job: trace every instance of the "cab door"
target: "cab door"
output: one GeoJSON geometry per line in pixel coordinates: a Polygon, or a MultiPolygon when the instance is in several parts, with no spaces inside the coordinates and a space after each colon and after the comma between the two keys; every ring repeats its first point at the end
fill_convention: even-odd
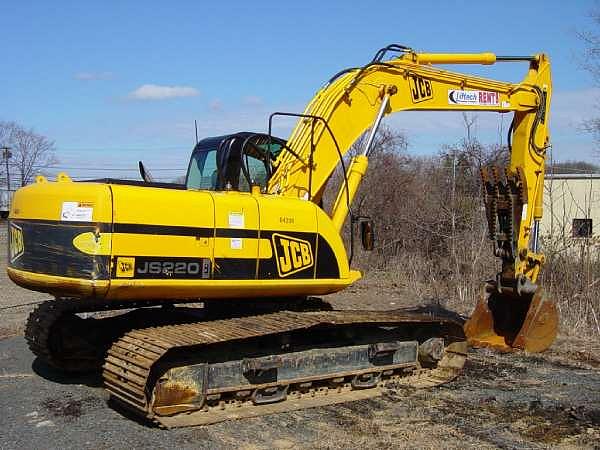
{"type": "Polygon", "coordinates": [[[212,192],[215,205],[215,235],[213,279],[255,279],[257,272],[258,250],[259,217],[257,201],[250,193],[236,191],[212,192]]]}

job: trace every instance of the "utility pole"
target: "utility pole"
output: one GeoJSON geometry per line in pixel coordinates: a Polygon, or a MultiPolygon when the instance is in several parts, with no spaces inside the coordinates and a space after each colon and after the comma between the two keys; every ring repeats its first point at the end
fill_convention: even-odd
{"type": "Polygon", "coordinates": [[[5,159],[6,175],[7,190],[9,193],[11,189],[10,186],[10,181],[9,164],[9,160],[12,156],[12,154],[9,147],[1,147],[2,153],[2,157],[5,159]]]}
{"type": "Polygon", "coordinates": [[[455,254],[455,244],[456,238],[455,234],[456,226],[456,211],[455,207],[456,183],[456,167],[457,163],[456,154],[456,148],[453,152],[452,167],[452,178],[451,201],[451,206],[452,210],[451,213],[451,226],[452,230],[451,243],[452,255],[456,261],[455,254]]]}

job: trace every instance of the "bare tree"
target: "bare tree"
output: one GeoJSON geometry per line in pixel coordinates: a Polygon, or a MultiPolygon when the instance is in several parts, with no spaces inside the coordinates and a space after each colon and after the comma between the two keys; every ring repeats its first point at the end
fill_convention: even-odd
{"type": "MultiPolygon", "coordinates": [[[[584,44],[585,48],[582,57],[581,65],[593,78],[596,85],[600,85],[600,34],[596,31],[591,31],[590,29],[576,32],[578,37],[584,44]]],[[[593,134],[596,144],[600,146],[600,117],[596,116],[586,120],[582,125],[583,129],[588,132],[593,134]]],[[[593,23],[594,28],[597,29],[600,25],[600,9],[596,8],[590,12],[590,17],[593,23]]]]}
{"type": "MultiPolygon", "coordinates": [[[[0,146],[9,147],[12,155],[10,162],[10,166],[16,174],[16,178],[19,184],[23,186],[32,182],[35,175],[42,172],[44,168],[57,163],[58,161],[55,155],[55,148],[54,143],[45,136],[38,134],[32,129],[27,129],[20,125],[14,122],[0,122],[0,146]]],[[[11,174],[11,179],[15,176],[11,174]]]]}
{"type": "Polygon", "coordinates": [[[5,167],[6,167],[5,162],[3,159],[4,155],[4,149],[9,146],[7,143],[9,139],[9,128],[2,126],[2,122],[0,122],[0,186],[7,186],[7,175],[5,167]]]}
{"type": "MultiPolygon", "coordinates": [[[[600,81],[600,35],[588,29],[588,30],[579,31],[576,33],[578,37],[584,44],[585,48],[583,56],[582,67],[589,72],[597,82],[600,81]]],[[[596,9],[590,12],[590,17],[595,27],[600,26],[600,10],[596,9]]]]}

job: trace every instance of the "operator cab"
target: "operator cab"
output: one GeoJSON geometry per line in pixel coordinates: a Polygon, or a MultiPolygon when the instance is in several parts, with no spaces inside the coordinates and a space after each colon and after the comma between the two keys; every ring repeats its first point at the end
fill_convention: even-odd
{"type": "Polygon", "coordinates": [[[269,179],[274,170],[274,162],[286,143],[285,140],[264,134],[245,132],[235,134],[206,138],[198,142],[192,153],[186,179],[186,188],[193,190],[209,190],[213,191],[232,190],[250,192],[253,185],[260,186],[261,192],[265,190],[269,179]]]}

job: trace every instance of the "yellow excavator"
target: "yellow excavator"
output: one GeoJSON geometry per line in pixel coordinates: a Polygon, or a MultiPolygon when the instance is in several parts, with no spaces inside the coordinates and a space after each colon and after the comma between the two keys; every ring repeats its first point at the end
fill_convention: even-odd
{"type": "Polygon", "coordinates": [[[141,164],[142,181],[105,179],[75,182],[62,172],[54,183],[41,176],[15,193],[8,224],[10,238],[8,276],[20,286],[56,297],[39,305],[28,319],[25,336],[33,353],[46,364],[63,371],[102,369],[104,384],[116,404],[166,427],[193,425],[375,396],[389,382],[427,388],[455,378],[465,363],[467,343],[503,350],[542,351],[552,344],[558,327],[555,304],[543,295],[537,280],[544,258],[538,244],[551,92],[550,62],[545,54],[501,57],[491,53],[465,54],[419,53],[405,46],[391,45],[378,51],[369,64],[340,71],[320,89],[302,114],[275,113],[270,116],[268,133],[243,132],[204,139],[193,148],[185,184],[153,183],[141,164]],[[509,167],[482,169],[489,232],[502,271],[485,286],[485,293],[465,326],[455,315],[420,309],[385,311],[335,311],[325,302],[313,297],[343,290],[362,276],[350,266],[342,235],[343,225],[350,218],[351,243],[357,231],[366,250],[373,248],[374,229],[370,219],[353,215],[352,201],[366,172],[374,137],[384,115],[403,110],[428,111],[492,111],[511,114],[509,167]],[[507,83],[440,69],[436,65],[493,64],[499,62],[524,62],[529,66],[522,83],[507,83]],[[331,210],[323,209],[323,192],[339,164],[345,174],[331,210]],[[297,125],[287,141],[272,135],[273,122],[282,116],[297,117],[297,125]],[[353,143],[367,131],[362,151],[349,162],[344,158],[353,143]],[[89,317],[83,314],[108,310],[111,314],[89,317]]]}

